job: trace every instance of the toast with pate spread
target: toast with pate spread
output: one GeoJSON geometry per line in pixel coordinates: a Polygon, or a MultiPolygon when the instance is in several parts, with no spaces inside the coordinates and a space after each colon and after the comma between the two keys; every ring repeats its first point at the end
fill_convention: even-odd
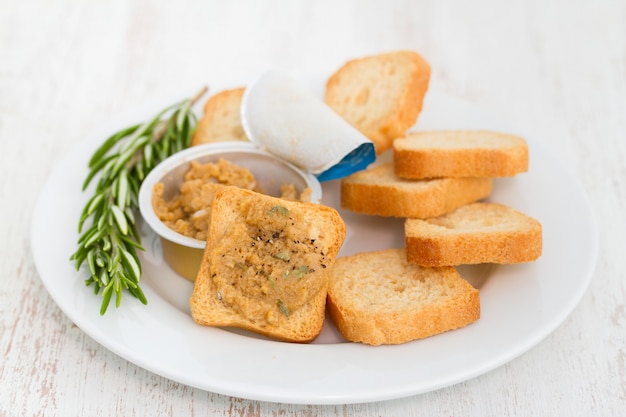
{"type": "Polygon", "coordinates": [[[293,342],[309,342],[319,335],[323,326],[329,274],[345,236],[345,224],[335,209],[319,204],[290,201],[234,187],[225,187],[214,198],[206,248],[190,299],[191,315],[196,322],[203,325],[241,328],[279,340],[293,342]]]}

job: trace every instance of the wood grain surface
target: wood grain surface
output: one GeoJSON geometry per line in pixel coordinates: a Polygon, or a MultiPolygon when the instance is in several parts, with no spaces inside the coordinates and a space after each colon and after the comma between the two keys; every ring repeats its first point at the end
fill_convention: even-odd
{"type": "MultiPolygon", "coordinates": [[[[147,1],[0,0],[0,311],[0,416],[512,416],[617,416],[626,413],[626,2],[622,0],[583,1],[579,0],[373,1],[147,1]],[[226,397],[181,385],[140,368],[108,351],[78,329],[59,309],[41,283],[30,248],[31,221],[36,200],[45,181],[62,157],[97,127],[148,102],[187,91],[191,94],[210,80],[241,81],[271,65],[295,72],[329,73],[351,57],[406,47],[422,53],[433,67],[431,87],[478,105],[538,138],[580,182],[588,196],[597,219],[600,241],[599,259],[590,287],[575,310],[555,332],[524,355],[486,374],[457,385],[408,398],[363,404],[314,406],[269,403],[226,397]]],[[[562,239],[576,239],[576,224],[572,224],[570,235],[562,239]]]]}

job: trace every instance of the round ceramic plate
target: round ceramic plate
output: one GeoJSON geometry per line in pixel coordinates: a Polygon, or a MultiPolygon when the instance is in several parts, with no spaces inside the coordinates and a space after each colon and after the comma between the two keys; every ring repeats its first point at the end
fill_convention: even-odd
{"type": "MultiPolygon", "coordinates": [[[[314,343],[306,345],[277,342],[242,332],[198,326],[191,318],[187,301],[192,289],[191,283],[173,273],[162,260],[158,240],[146,227],[142,227],[143,243],[148,249],[142,256],[143,274],[142,287],[149,301],[146,307],[127,293],[119,310],[111,306],[105,316],[99,316],[101,299],[83,284],[87,271],[76,272],[68,259],[75,249],[77,220],[89,196],[80,191],[90,155],[107,135],[137,119],[129,116],[83,142],[58,165],[43,188],[35,210],[32,226],[32,250],[42,280],[55,302],[76,325],[103,346],[140,367],[175,381],[212,392],[250,399],[302,404],[333,404],[378,401],[413,395],[452,385],[487,372],[526,352],[559,326],[580,300],[591,279],[597,254],[597,236],[589,204],[577,181],[533,138],[527,136],[530,152],[530,171],[512,178],[496,179],[490,201],[506,204],[539,220],[543,226],[543,254],[537,262],[518,265],[485,265],[459,267],[460,274],[481,291],[481,319],[467,327],[403,345],[373,347],[344,341],[327,319],[323,332],[314,343]],[[571,235],[571,224],[576,224],[576,236],[571,235]]],[[[491,129],[519,133],[472,105],[445,95],[429,91],[416,129],[491,129]]],[[[403,220],[360,215],[340,210],[347,226],[347,234],[341,255],[390,247],[403,247],[403,220]]],[[[324,203],[338,208],[339,189],[336,181],[323,184],[324,203]]],[[[139,117],[148,116],[161,108],[157,106],[139,117]]]]}

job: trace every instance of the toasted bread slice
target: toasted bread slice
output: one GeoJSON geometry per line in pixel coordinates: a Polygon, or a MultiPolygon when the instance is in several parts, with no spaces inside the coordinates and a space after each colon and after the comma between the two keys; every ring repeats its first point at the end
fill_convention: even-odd
{"type": "Polygon", "coordinates": [[[339,332],[348,340],[372,345],[389,344],[398,344],[427,337],[465,326],[479,319],[480,313],[479,292],[463,279],[454,267],[426,268],[408,263],[404,249],[387,249],[339,258],[332,269],[327,304],[329,315],[339,332]]]}
{"type": "Polygon", "coordinates": [[[234,89],[224,90],[210,97],[204,105],[204,113],[199,120],[197,127],[192,137],[191,145],[194,146],[206,143],[225,141],[245,141],[249,140],[243,129],[240,113],[242,97],[245,91],[244,87],[234,89]]]}
{"type": "Polygon", "coordinates": [[[489,195],[492,190],[492,178],[448,178],[424,180],[409,180],[400,178],[395,175],[392,163],[386,163],[363,170],[341,180],[341,206],[346,209],[365,214],[395,217],[426,218],[442,215],[468,203],[476,201],[489,195]]]}
{"type": "Polygon", "coordinates": [[[234,187],[227,187],[216,194],[213,203],[207,245],[190,300],[191,314],[196,323],[211,326],[227,326],[241,328],[283,341],[298,342],[310,342],[322,331],[328,282],[328,273],[345,238],[345,224],[336,210],[323,205],[290,201],[234,187]]]}
{"type": "Polygon", "coordinates": [[[491,131],[445,131],[436,131],[414,132],[394,141],[393,145],[395,174],[403,178],[416,179],[447,177],[502,177],[513,176],[528,170],[528,146],[524,139],[515,135],[491,131]]]}
{"type": "Polygon", "coordinates": [[[325,103],[374,143],[377,155],[391,147],[393,140],[404,135],[409,128],[415,124],[422,107],[423,99],[426,93],[430,78],[430,66],[426,60],[414,51],[402,50],[365,57],[348,61],[329,78],[326,85],[325,103]]]}
{"type": "Polygon", "coordinates": [[[475,203],[469,204],[443,216],[424,220],[418,219],[406,219],[405,224],[405,233],[407,258],[410,262],[424,266],[442,266],[487,263],[510,264],[528,262],[538,259],[542,252],[542,228],[540,222],[512,208],[496,203],[475,203]]]}

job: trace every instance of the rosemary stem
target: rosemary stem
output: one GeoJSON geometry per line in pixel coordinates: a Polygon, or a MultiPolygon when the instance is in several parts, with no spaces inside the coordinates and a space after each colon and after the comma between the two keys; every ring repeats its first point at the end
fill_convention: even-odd
{"type": "Polygon", "coordinates": [[[193,97],[192,95],[191,102],[192,106],[196,104],[207,92],[208,90],[208,86],[203,86],[203,88],[197,92],[193,97]]]}

